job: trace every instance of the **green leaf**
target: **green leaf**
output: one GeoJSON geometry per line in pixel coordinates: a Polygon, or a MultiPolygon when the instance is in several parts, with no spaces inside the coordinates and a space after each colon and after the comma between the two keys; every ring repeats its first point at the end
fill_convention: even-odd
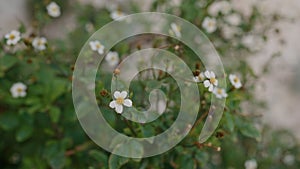
{"type": "Polygon", "coordinates": [[[9,55],[5,55],[1,57],[0,55],[0,72],[5,71],[10,68],[15,64],[17,63],[18,59],[14,56],[9,55]]]}
{"type": "Polygon", "coordinates": [[[59,119],[61,112],[59,108],[55,107],[51,107],[49,112],[50,118],[53,123],[57,123],[59,119]]]}
{"type": "Polygon", "coordinates": [[[56,169],[60,169],[64,167],[65,163],[65,162],[64,147],[58,142],[49,142],[45,149],[45,159],[46,157],[48,164],[52,167],[50,168],[56,169]]]}
{"type": "Polygon", "coordinates": [[[19,121],[17,115],[18,114],[9,113],[5,113],[1,115],[0,116],[0,127],[5,130],[11,130],[17,127],[19,123],[19,121]]]}
{"type": "Polygon", "coordinates": [[[245,121],[238,117],[235,117],[235,122],[239,130],[243,135],[251,138],[256,138],[254,139],[260,140],[261,136],[261,135],[260,131],[249,122],[245,121]]]}
{"type": "Polygon", "coordinates": [[[97,150],[91,150],[90,152],[89,150],[89,155],[93,158],[98,162],[102,164],[106,169],[107,167],[107,162],[108,158],[106,154],[104,152],[97,150]]]}
{"type": "Polygon", "coordinates": [[[243,126],[245,127],[240,128],[241,133],[246,136],[249,137],[254,138],[259,140],[261,138],[261,134],[260,133],[255,127],[250,124],[246,124],[246,125],[243,126]]]}
{"type": "Polygon", "coordinates": [[[179,169],[195,169],[196,167],[193,157],[190,155],[186,154],[182,156],[177,160],[176,160],[179,165],[179,169]]]}
{"type": "Polygon", "coordinates": [[[129,158],[127,158],[115,155],[116,154],[111,154],[109,158],[109,162],[108,160],[109,165],[109,169],[118,169],[122,167],[124,165],[129,162],[129,158]]]}
{"type": "Polygon", "coordinates": [[[24,125],[23,127],[22,125],[16,133],[16,139],[18,142],[22,142],[26,140],[32,136],[33,132],[33,127],[28,125],[24,125]]]}
{"type": "Polygon", "coordinates": [[[53,101],[58,97],[64,92],[65,92],[66,88],[66,83],[62,80],[57,79],[51,83],[51,92],[49,93],[49,97],[48,99],[52,101],[53,101]]]}
{"type": "Polygon", "coordinates": [[[234,127],[234,121],[232,115],[228,112],[223,113],[225,114],[226,124],[226,125],[229,130],[229,131],[233,132],[234,130],[235,125],[234,127]]]}
{"type": "Polygon", "coordinates": [[[17,29],[21,32],[19,33],[25,33],[26,31],[26,27],[24,23],[22,22],[21,21],[19,28],[17,29]]]}

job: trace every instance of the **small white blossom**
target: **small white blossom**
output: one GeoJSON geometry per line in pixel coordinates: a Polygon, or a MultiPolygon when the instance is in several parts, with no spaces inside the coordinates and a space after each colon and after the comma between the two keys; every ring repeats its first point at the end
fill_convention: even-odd
{"type": "Polygon", "coordinates": [[[91,48],[93,51],[97,51],[100,55],[104,53],[104,46],[97,40],[93,41],[92,40],[89,44],[91,48]]]}
{"type": "Polygon", "coordinates": [[[213,91],[213,92],[217,98],[222,99],[222,98],[226,98],[228,96],[225,90],[225,89],[215,87],[213,91]]]}
{"type": "Polygon", "coordinates": [[[257,163],[255,159],[250,159],[252,160],[247,160],[244,165],[245,167],[245,169],[257,169],[257,163]]]}
{"type": "Polygon", "coordinates": [[[110,15],[110,16],[113,20],[117,20],[125,16],[126,16],[126,14],[118,10],[114,11],[112,11],[110,15]]]}
{"type": "Polygon", "coordinates": [[[234,37],[234,36],[239,34],[241,33],[241,29],[237,27],[227,25],[223,24],[221,28],[222,28],[222,34],[225,39],[230,39],[234,37]]]}
{"type": "Polygon", "coordinates": [[[52,3],[48,4],[46,8],[47,8],[48,15],[52,17],[59,17],[61,14],[60,6],[56,3],[54,2],[50,2],[52,3]]]}
{"type": "Polygon", "coordinates": [[[213,16],[217,16],[220,12],[221,13],[224,15],[228,14],[232,9],[230,4],[229,2],[224,0],[225,1],[222,1],[216,2],[209,6],[208,11],[209,15],[213,16]]]}
{"type": "Polygon", "coordinates": [[[193,79],[195,82],[201,82],[205,80],[205,76],[203,72],[201,72],[198,76],[194,76],[193,79]]]}
{"type": "Polygon", "coordinates": [[[240,15],[236,13],[232,13],[234,14],[231,14],[227,16],[224,18],[226,22],[233,26],[237,26],[241,24],[242,19],[240,15]]]}
{"type": "Polygon", "coordinates": [[[108,63],[109,65],[113,67],[117,65],[119,62],[119,54],[116,52],[108,52],[108,53],[105,59],[108,63]]]}
{"type": "Polygon", "coordinates": [[[123,105],[127,107],[131,107],[132,105],[132,101],[129,99],[124,99],[127,97],[127,93],[126,91],[118,92],[120,91],[115,91],[113,95],[115,100],[111,101],[109,105],[109,107],[114,108],[117,113],[120,114],[123,112],[123,105]]]}
{"type": "Polygon", "coordinates": [[[252,51],[260,51],[258,50],[262,49],[263,43],[263,39],[259,37],[257,37],[253,35],[246,35],[248,36],[244,36],[242,39],[242,44],[246,47],[250,49],[252,51]]]}
{"type": "Polygon", "coordinates": [[[294,155],[288,154],[289,155],[285,155],[283,159],[284,164],[288,165],[289,166],[293,165],[295,162],[295,156],[294,155]]]}
{"type": "Polygon", "coordinates": [[[217,22],[215,18],[206,17],[203,22],[202,25],[202,27],[207,31],[205,32],[211,33],[215,32],[217,28],[217,22]]]}
{"type": "Polygon", "coordinates": [[[20,82],[13,84],[11,88],[10,87],[10,91],[13,97],[16,98],[21,97],[25,97],[26,95],[26,89],[27,89],[26,85],[20,82]]]}
{"type": "Polygon", "coordinates": [[[13,30],[11,32],[5,35],[5,39],[7,40],[6,43],[8,45],[15,45],[20,41],[21,37],[21,35],[19,31],[13,30]]]}
{"type": "Polygon", "coordinates": [[[215,86],[216,87],[218,84],[218,80],[217,80],[214,72],[210,71],[205,71],[204,76],[205,74],[205,77],[209,80],[205,80],[204,82],[204,86],[209,89],[207,90],[211,92],[212,92],[215,86]]]}
{"type": "Polygon", "coordinates": [[[46,47],[47,39],[43,37],[35,37],[32,42],[32,46],[37,50],[41,51],[46,49],[46,47]]]}
{"type": "Polygon", "coordinates": [[[229,75],[229,79],[232,85],[237,89],[241,88],[242,86],[242,84],[239,78],[238,77],[238,76],[231,74],[229,75]]]}
{"type": "Polygon", "coordinates": [[[181,27],[179,26],[175,23],[171,23],[171,29],[169,30],[169,34],[173,36],[175,36],[179,38],[181,38],[181,27]]]}

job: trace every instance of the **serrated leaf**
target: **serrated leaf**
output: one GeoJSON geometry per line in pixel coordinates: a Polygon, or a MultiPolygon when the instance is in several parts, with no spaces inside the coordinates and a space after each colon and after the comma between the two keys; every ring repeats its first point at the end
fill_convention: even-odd
{"type": "Polygon", "coordinates": [[[0,127],[4,130],[11,130],[17,127],[19,123],[19,121],[17,115],[18,114],[5,113],[1,115],[0,116],[0,127]]]}
{"type": "Polygon", "coordinates": [[[51,168],[55,169],[59,169],[63,168],[65,164],[65,160],[64,149],[62,145],[60,143],[56,142],[51,142],[46,146],[45,151],[45,158],[46,158],[48,163],[51,167],[51,168]]]}
{"type": "Polygon", "coordinates": [[[239,130],[243,135],[248,137],[257,139],[258,141],[261,137],[261,134],[259,130],[258,132],[258,129],[253,126],[254,125],[246,121],[244,121],[240,118],[239,117],[235,117],[235,122],[239,130]]]}
{"type": "Polygon", "coordinates": [[[17,63],[18,59],[14,56],[9,55],[5,55],[1,57],[0,58],[0,71],[4,71],[8,69],[13,66],[13,65],[17,63]]]}
{"type": "Polygon", "coordinates": [[[59,108],[55,107],[51,107],[49,113],[51,120],[53,123],[57,123],[59,119],[61,112],[59,108]]]}
{"type": "Polygon", "coordinates": [[[116,154],[111,154],[109,158],[108,165],[109,163],[109,169],[117,169],[121,168],[124,165],[129,162],[129,158],[127,158],[115,155],[116,154]]]}
{"type": "Polygon", "coordinates": [[[229,130],[229,131],[233,132],[234,130],[234,121],[232,116],[229,112],[225,112],[226,125],[229,130]]]}
{"type": "Polygon", "coordinates": [[[245,125],[244,127],[240,128],[241,133],[246,136],[249,137],[257,139],[260,139],[261,137],[261,135],[259,131],[253,126],[249,124],[245,125]]]}
{"type": "Polygon", "coordinates": [[[91,150],[90,152],[89,150],[89,155],[93,158],[98,162],[102,164],[106,169],[107,167],[107,163],[108,157],[104,152],[97,150],[91,150]]]}
{"type": "Polygon", "coordinates": [[[16,135],[16,139],[18,142],[22,142],[26,140],[32,136],[33,132],[33,127],[28,125],[23,125],[25,126],[22,126],[17,130],[16,135]]]}

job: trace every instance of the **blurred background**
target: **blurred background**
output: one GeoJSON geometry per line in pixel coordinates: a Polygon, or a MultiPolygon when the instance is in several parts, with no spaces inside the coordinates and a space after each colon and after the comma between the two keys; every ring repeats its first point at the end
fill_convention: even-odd
{"type": "MultiPolygon", "coordinates": [[[[299,46],[300,40],[300,0],[294,0],[285,1],[279,0],[234,0],[232,4],[239,10],[246,15],[251,12],[251,7],[254,3],[265,13],[277,13],[287,19],[280,21],[273,27],[268,36],[269,40],[260,52],[248,58],[249,62],[253,67],[255,72],[261,72],[264,66],[270,59],[273,53],[280,52],[281,56],[274,58],[268,67],[269,71],[257,83],[256,95],[267,102],[267,109],[262,112],[264,123],[268,124],[275,129],[287,129],[291,131],[300,139],[300,130],[298,130],[300,117],[300,106],[299,102],[300,98],[300,50],[299,46]]],[[[0,36],[4,36],[9,31],[16,28],[21,21],[26,25],[30,25],[31,18],[28,12],[29,7],[27,1],[13,0],[8,1],[0,0],[0,36]]],[[[50,39],[59,38],[74,28],[75,19],[71,11],[66,10],[60,19],[55,20],[46,26],[44,33],[50,39]]],[[[76,0],[81,3],[86,4],[91,4],[96,7],[107,7],[120,4],[125,8],[129,1],[127,0],[76,0]]],[[[143,11],[147,11],[151,0],[147,1],[143,1],[135,0],[134,3],[141,7],[143,11]]],[[[176,3],[181,0],[172,0],[176,3]]]]}

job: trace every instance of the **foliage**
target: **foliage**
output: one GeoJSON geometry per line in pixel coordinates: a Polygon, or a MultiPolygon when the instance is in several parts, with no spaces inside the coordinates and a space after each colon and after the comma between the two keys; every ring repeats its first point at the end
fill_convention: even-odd
{"type": "MultiPolygon", "coordinates": [[[[243,168],[245,161],[256,158],[259,168],[297,168],[299,164],[299,148],[293,136],[284,131],[272,132],[260,123],[260,113],[263,103],[254,96],[255,85],[261,74],[255,74],[245,58],[259,51],[257,41],[264,43],[267,39],[267,32],[277,17],[264,15],[254,6],[251,16],[245,16],[240,12],[234,9],[230,9],[230,14],[238,14],[241,18],[241,22],[235,26],[231,25],[224,19],[228,14],[217,13],[215,17],[219,24],[215,32],[206,34],[213,43],[225,62],[226,73],[239,75],[243,84],[243,88],[235,89],[228,79],[227,99],[224,114],[218,128],[213,135],[207,142],[202,144],[198,143],[198,137],[209,108],[211,95],[203,85],[199,83],[200,94],[204,97],[197,121],[186,138],[174,148],[163,154],[153,157],[141,159],[130,159],[114,155],[103,150],[91,141],[80,126],[75,113],[72,101],[71,89],[73,66],[80,49],[89,36],[96,30],[112,20],[110,16],[110,9],[99,8],[67,1],[57,1],[63,15],[69,10],[73,12],[76,17],[76,28],[62,39],[48,39],[46,50],[37,50],[31,45],[35,37],[44,36],[46,26],[55,19],[47,15],[46,6],[50,1],[31,0],[30,3],[33,19],[32,29],[27,29],[22,23],[18,30],[23,34],[21,41],[15,46],[6,45],[6,40],[1,41],[0,62],[0,138],[0,164],[2,168],[52,168],[56,169],[63,168],[109,168],[113,169],[122,168],[138,168],[142,169],[159,168],[243,168]],[[12,97],[10,89],[15,82],[21,82],[27,85],[27,96],[16,98],[12,97]],[[223,27],[237,30],[231,37],[226,36],[223,27]],[[245,113],[248,109],[242,108],[242,104],[249,104],[254,108],[252,113],[245,113]],[[252,45],[244,38],[249,35],[257,39],[252,45]],[[286,155],[290,155],[296,158],[293,163],[288,163],[285,159],[286,155]],[[236,58],[232,63],[227,64],[232,55],[236,58]],[[259,30],[256,25],[264,25],[259,30]]],[[[112,76],[110,71],[100,69],[98,73],[95,90],[99,105],[108,123],[118,131],[130,136],[139,137],[148,137],[159,133],[171,126],[176,117],[180,103],[178,87],[172,78],[163,72],[156,72],[158,77],[150,79],[138,79],[153,70],[142,72],[131,85],[130,97],[137,107],[147,107],[149,103],[144,98],[152,88],[160,88],[166,92],[167,97],[175,103],[167,109],[162,121],[156,121],[147,126],[127,121],[108,107],[112,97],[109,80],[112,76]]],[[[151,45],[155,47],[161,47],[181,56],[184,61],[191,67],[195,67],[194,73],[204,72],[205,68],[200,61],[194,62],[194,53],[187,47],[179,42],[164,36],[142,35],[118,43],[114,48],[122,58],[134,51],[144,48],[144,44],[149,43],[148,39],[152,39],[151,45]]],[[[186,19],[202,29],[202,23],[205,17],[209,15],[209,7],[217,2],[212,0],[185,0],[178,6],[163,0],[155,0],[151,6],[151,11],[163,11],[186,19]]],[[[137,6],[131,4],[126,13],[139,12],[137,6]]]]}

